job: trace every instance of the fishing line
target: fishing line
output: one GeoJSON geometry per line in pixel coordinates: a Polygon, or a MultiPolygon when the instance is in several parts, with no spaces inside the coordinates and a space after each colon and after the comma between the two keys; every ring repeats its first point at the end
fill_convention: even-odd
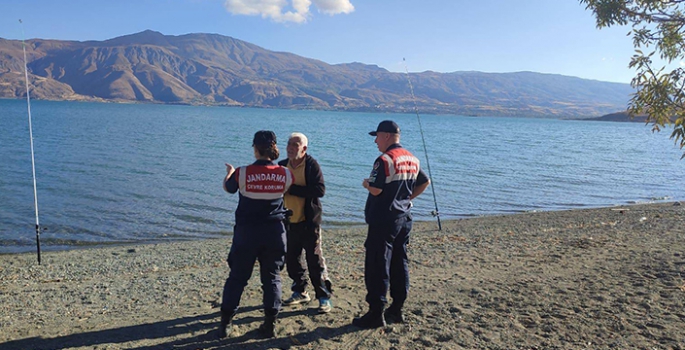
{"type": "Polygon", "coordinates": [[[28,76],[25,37],[22,19],[18,19],[21,25],[22,31],[22,45],[24,61],[27,105],[28,111],[28,120],[30,139],[32,170],[33,180],[34,202],[36,225],[36,236],[37,254],[38,264],[41,265],[40,233],[41,231],[39,220],[38,204],[37,193],[34,148],[32,129],[31,107],[30,103],[29,84],[28,76]]]}
{"type": "Polygon", "coordinates": [[[431,188],[435,206],[435,210],[430,213],[437,218],[438,226],[440,231],[442,230],[435,190],[427,149],[421,120],[412,83],[410,77],[407,66],[405,58],[403,58],[403,63],[404,61],[406,75],[410,89],[415,111],[417,118],[419,126],[427,166],[429,178],[431,183],[431,188]]]}

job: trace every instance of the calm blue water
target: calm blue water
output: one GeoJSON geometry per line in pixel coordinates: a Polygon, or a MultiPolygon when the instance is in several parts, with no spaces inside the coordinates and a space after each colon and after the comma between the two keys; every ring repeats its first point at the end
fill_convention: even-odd
{"type": "MultiPolygon", "coordinates": [[[[395,119],[403,130],[402,143],[425,162],[416,115],[406,115],[177,106],[32,101],[40,223],[49,229],[41,235],[44,249],[63,249],[77,245],[206,238],[230,233],[237,196],[224,193],[221,186],[226,162],[241,166],[252,162],[251,136],[258,129],[273,129],[278,135],[284,158],[286,137],[293,131],[302,131],[310,137],[310,153],[320,161],[328,187],[324,200],[324,226],[329,227],[363,222],[363,210],[366,192],[361,185],[378,153],[372,137],[366,135],[381,119],[395,119]]],[[[639,202],[685,199],[685,161],[678,160],[682,152],[668,138],[669,131],[655,134],[642,123],[621,123],[422,115],[422,120],[441,217],[447,219],[476,215],[603,206],[639,202]]],[[[34,250],[35,223],[28,122],[25,100],[0,100],[0,253],[34,250]]],[[[418,220],[432,220],[433,200],[430,190],[414,203],[418,220]]]]}

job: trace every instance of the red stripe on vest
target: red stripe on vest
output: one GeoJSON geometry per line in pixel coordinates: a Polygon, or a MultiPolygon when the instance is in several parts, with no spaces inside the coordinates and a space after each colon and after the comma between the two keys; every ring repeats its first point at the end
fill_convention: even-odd
{"type": "MultiPolygon", "coordinates": [[[[395,174],[419,174],[419,164],[418,159],[405,149],[401,148],[397,148],[391,150],[385,153],[392,159],[395,174]]],[[[386,174],[390,174],[388,167],[389,166],[388,162],[384,162],[386,166],[386,174]]]]}
{"type": "Polygon", "coordinates": [[[245,177],[245,191],[253,193],[282,193],[286,191],[287,181],[286,171],[289,170],[285,168],[277,165],[271,165],[267,166],[248,166],[245,168],[246,172],[245,177]]]}

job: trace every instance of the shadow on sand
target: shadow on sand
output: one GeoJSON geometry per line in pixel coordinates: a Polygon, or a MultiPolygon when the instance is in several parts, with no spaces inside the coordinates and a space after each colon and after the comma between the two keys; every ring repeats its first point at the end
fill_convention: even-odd
{"type": "MultiPolygon", "coordinates": [[[[75,334],[50,338],[34,337],[0,343],[0,349],[33,349],[40,350],[88,347],[107,344],[116,348],[117,344],[130,349],[142,350],[165,349],[193,350],[198,348],[227,349],[288,348],[294,345],[303,345],[320,339],[327,340],[345,334],[358,331],[358,328],[348,325],[339,328],[319,327],[309,332],[302,333],[292,336],[285,336],[269,339],[260,338],[257,329],[263,318],[259,317],[245,317],[234,321],[236,325],[254,323],[254,329],[242,335],[220,340],[216,329],[218,325],[219,311],[210,314],[137,325],[75,334]],[[157,343],[153,345],[136,347],[124,343],[165,338],[174,338],[183,335],[189,335],[181,339],[157,343]]],[[[302,315],[314,314],[311,310],[296,310],[279,313],[279,319],[302,315]]],[[[262,307],[243,307],[240,313],[256,310],[262,307]]]]}

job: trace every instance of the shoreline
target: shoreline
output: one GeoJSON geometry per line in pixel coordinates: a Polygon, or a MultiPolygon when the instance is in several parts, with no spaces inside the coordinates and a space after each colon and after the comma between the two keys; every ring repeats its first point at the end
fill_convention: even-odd
{"type": "MultiPolygon", "coordinates": [[[[180,242],[197,241],[232,238],[232,231],[227,231],[227,234],[203,238],[194,237],[182,238],[181,236],[169,239],[160,238],[156,240],[155,239],[135,241],[109,241],[105,242],[79,241],[78,244],[61,244],[57,246],[51,246],[41,239],[41,250],[43,253],[48,252],[55,252],[75,250],[94,249],[102,249],[110,247],[120,246],[125,247],[129,246],[173,243],[180,242]]],[[[664,199],[655,199],[648,201],[630,201],[623,204],[603,205],[578,205],[574,207],[555,209],[514,210],[503,212],[497,212],[482,214],[461,214],[440,220],[445,222],[481,218],[486,218],[496,216],[504,216],[550,212],[581,210],[587,210],[641,205],[645,205],[681,202],[682,201],[666,198],[664,199]]],[[[322,230],[327,231],[345,230],[359,228],[365,229],[367,224],[362,221],[345,222],[341,221],[328,221],[330,224],[323,223],[322,230]]],[[[0,256],[18,254],[36,254],[35,241],[30,244],[21,246],[11,245],[4,247],[0,246],[0,256]],[[12,250],[3,251],[3,248],[16,249],[12,250]]],[[[427,217],[423,216],[417,220],[415,215],[414,222],[428,224],[433,221],[437,226],[437,219],[434,217],[427,217]]]]}
{"type": "MultiPolygon", "coordinates": [[[[228,272],[225,260],[230,244],[230,238],[47,252],[43,253],[43,265],[38,266],[33,252],[0,255],[0,349],[94,349],[163,349],[174,348],[241,349],[266,348],[315,349],[413,349],[430,348],[457,349],[525,349],[634,348],[683,349],[685,316],[685,206],[670,202],[597,208],[487,216],[445,221],[440,232],[434,222],[416,222],[409,249],[412,288],[405,309],[406,323],[373,330],[360,330],[350,325],[352,318],[365,312],[363,270],[365,226],[323,231],[323,247],[334,286],[333,312],[318,316],[315,302],[305,306],[283,307],[277,326],[278,337],[270,340],[254,338],[261,319],[261,290],[257,267],[245,291],[234,327],[235,336],[221,342],[216,338],[222,287],[228,272]]],[[[289,295],[290,280],[283,271],[284,296],[289,295]]]]}

